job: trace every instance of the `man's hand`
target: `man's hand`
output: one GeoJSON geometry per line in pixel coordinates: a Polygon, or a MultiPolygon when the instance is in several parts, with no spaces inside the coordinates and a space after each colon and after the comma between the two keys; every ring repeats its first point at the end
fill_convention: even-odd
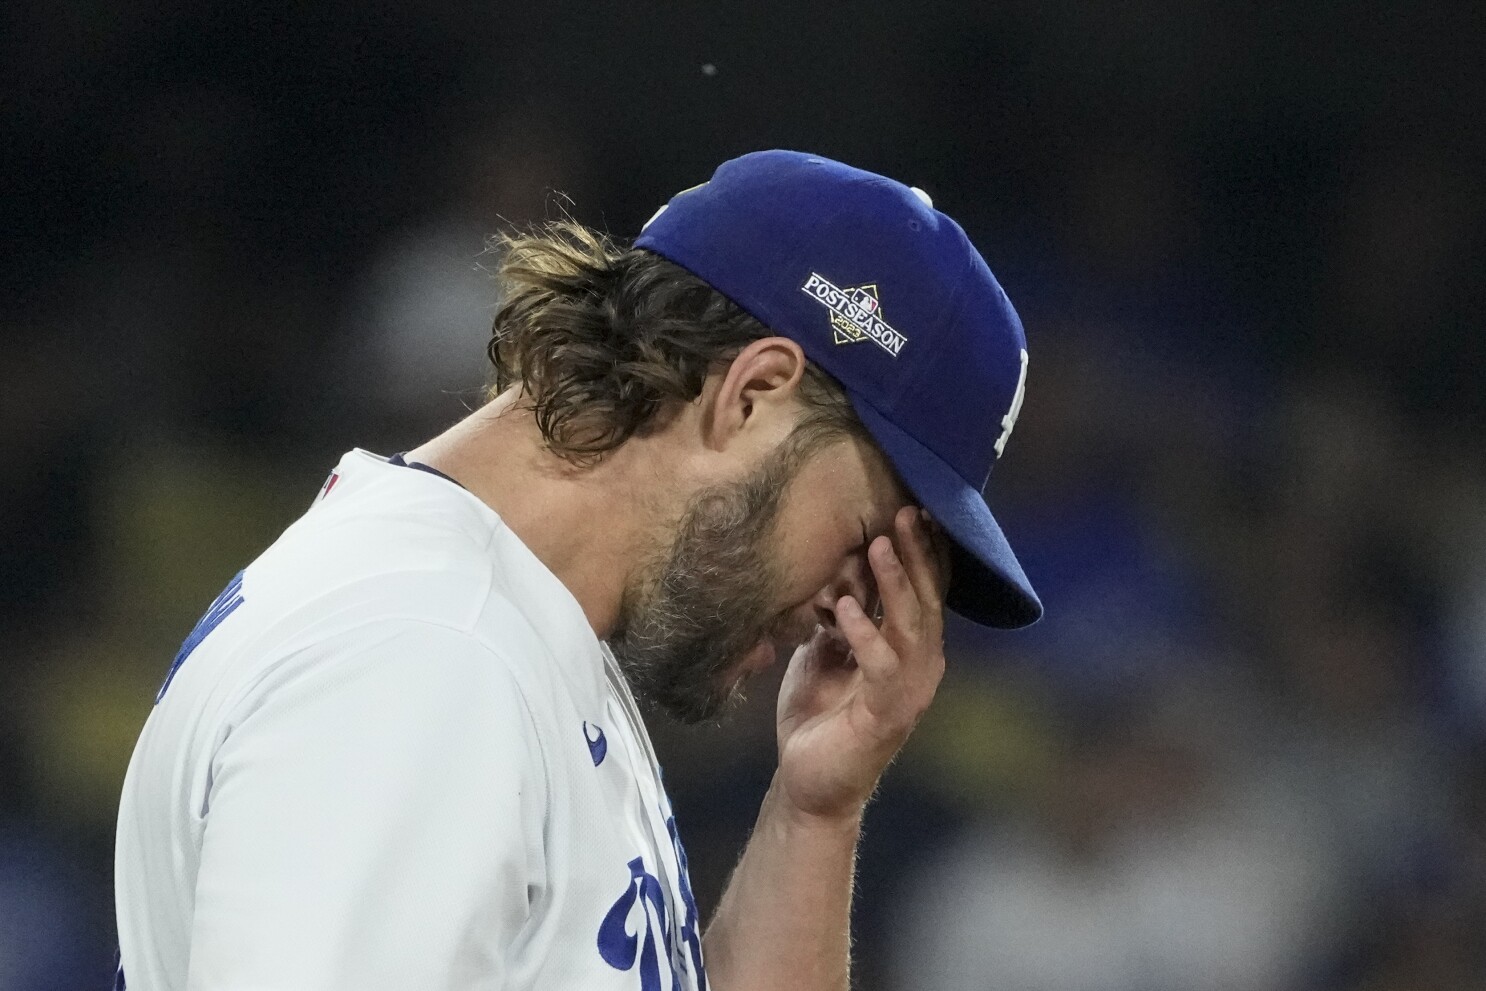
{"type": "Polygon", "coordinates": [[[906,506],[895,515],[895,540],[880,535],[867,551],[884,609],[880,629],[852,596],[843,597],[835,604],[838,634],[822,630],[792,658],[779,695],[777,722],[780,764],[775,786],[792,811],[819,820],[852,820],[859,816],[883,772],[930,703],[944,672],[943,603],[948,582],[947,563],[936,529],[920,509],[906,506]]]}
{"type": "Polygon", "coordinates": [[[863,810],[882,773],[932,699],[944,671],[942,605],[948,582],[947,546],[919,510],[905,507],[895,516],[893,536],[878,536],[867,551],[885,614],[879,629],[855,599],[843,596],[836,604],[836,631],[822,631],[792,658],[779,694],[778,727],[780,762],[750,841],[705,938],[710,971],[717,987],[845,991],[850,985],[849,923],[855,856],[863,810]]]}

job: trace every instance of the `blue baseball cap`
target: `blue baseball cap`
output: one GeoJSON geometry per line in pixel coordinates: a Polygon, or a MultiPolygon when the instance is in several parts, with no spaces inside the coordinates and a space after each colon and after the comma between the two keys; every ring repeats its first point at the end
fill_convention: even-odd
{"type": "Polygon", "coordinates": [[[934,207],[924,191],[823,157],[774,149],[748,154],[721,164],[709,181],[675,195],[645,226],[634,245],[666,258],[702,279],[776,333],[798,342],[809,359],[842,384],[861,420],[913,495],[953,539],[953,574],[947,605],[980,625],[1014,629],[1038,621],[1044,610],[983,496],[992,468],[1006,445],[1023,401],[1028,358],[1023,327],[1009,299],[960,226],[934,207]]]}

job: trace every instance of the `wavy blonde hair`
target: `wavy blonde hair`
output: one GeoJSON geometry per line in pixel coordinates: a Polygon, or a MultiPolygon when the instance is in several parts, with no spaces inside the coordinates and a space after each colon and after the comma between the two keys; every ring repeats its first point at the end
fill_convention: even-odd
{"type": "MultiPolygon", "coordinates": [[[[700,394],[708,374],[729,362],[749,342],[773,334],[766,326],[689,271],[649,251],[620,247],[604,235],[569,219],[495,237],[491,248],[500,258],[495,271],[501,297],[487,350],[495,372],[489,398],[519,384],[550,450],[574,464],[591,464],[636,435],[664,425],[667,417],[700,394]]],[[[805,430],[811,450],[844,433],[867,436],[845,393],[835,380],[812,364],[807,367],[800,392],[808,410],[795,431],[805,430]]]]}

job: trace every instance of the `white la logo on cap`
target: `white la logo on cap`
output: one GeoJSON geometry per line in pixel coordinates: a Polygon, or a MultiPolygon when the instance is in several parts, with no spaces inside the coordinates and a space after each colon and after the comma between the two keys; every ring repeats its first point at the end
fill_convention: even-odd
{"type": "MultiPolygon", "coordinates": [[[[670,205],[670,200],[666,203],[661,205],[649,219],[642,226],[641,233],[663,214],[670,205]]],[[[706,181],[683,190],[675,194],[671,199],[673,200],[677,197],[701,188],[707,184],[706,181]]]]}
{"type": "Polygon", "coordinates": [[[1029,358],[1028,352],[1023,348],[1020,352],[1020,367],[1018,383],[1009,410],[1001,421],[1002,431],[994,446],[998,459],[1003,452],[1004,447],[1013,430],[1022,407],[1025,390],[1029,358]]]}

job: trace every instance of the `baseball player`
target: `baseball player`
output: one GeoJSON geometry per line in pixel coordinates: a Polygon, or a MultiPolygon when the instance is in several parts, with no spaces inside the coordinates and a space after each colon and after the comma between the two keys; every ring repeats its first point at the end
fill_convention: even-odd
{"type": "Polygon", "coordinates": [[[1028,362],[1014,308],[963,231],[919,190],[821,157],[771,150],[725,162],[708,182],[674,196],[626,250],[569,222],[508,238],[500,272],[504,293],[489,351],[497,372],[492,401],[438,438],[392,459],[353,449],[336,467],[307,513],[229,583],[179,649],[138,743],[124,784],[115,855],[121,986],[141,991],[184,989],[562,989],[643,991],[847,988],[853,861],[864,807],[879,777],[931,700],[943,670],[942,605],[1001,628],[1035,622],[1042,608],[981,495],[1020,410],[1028,362]],[[778,767],[744,854],[705,933],[687,878],[686,858],[641,708],[689,721],[714,719],[753,673],[788,663],[778,702],[778,767]]]}

